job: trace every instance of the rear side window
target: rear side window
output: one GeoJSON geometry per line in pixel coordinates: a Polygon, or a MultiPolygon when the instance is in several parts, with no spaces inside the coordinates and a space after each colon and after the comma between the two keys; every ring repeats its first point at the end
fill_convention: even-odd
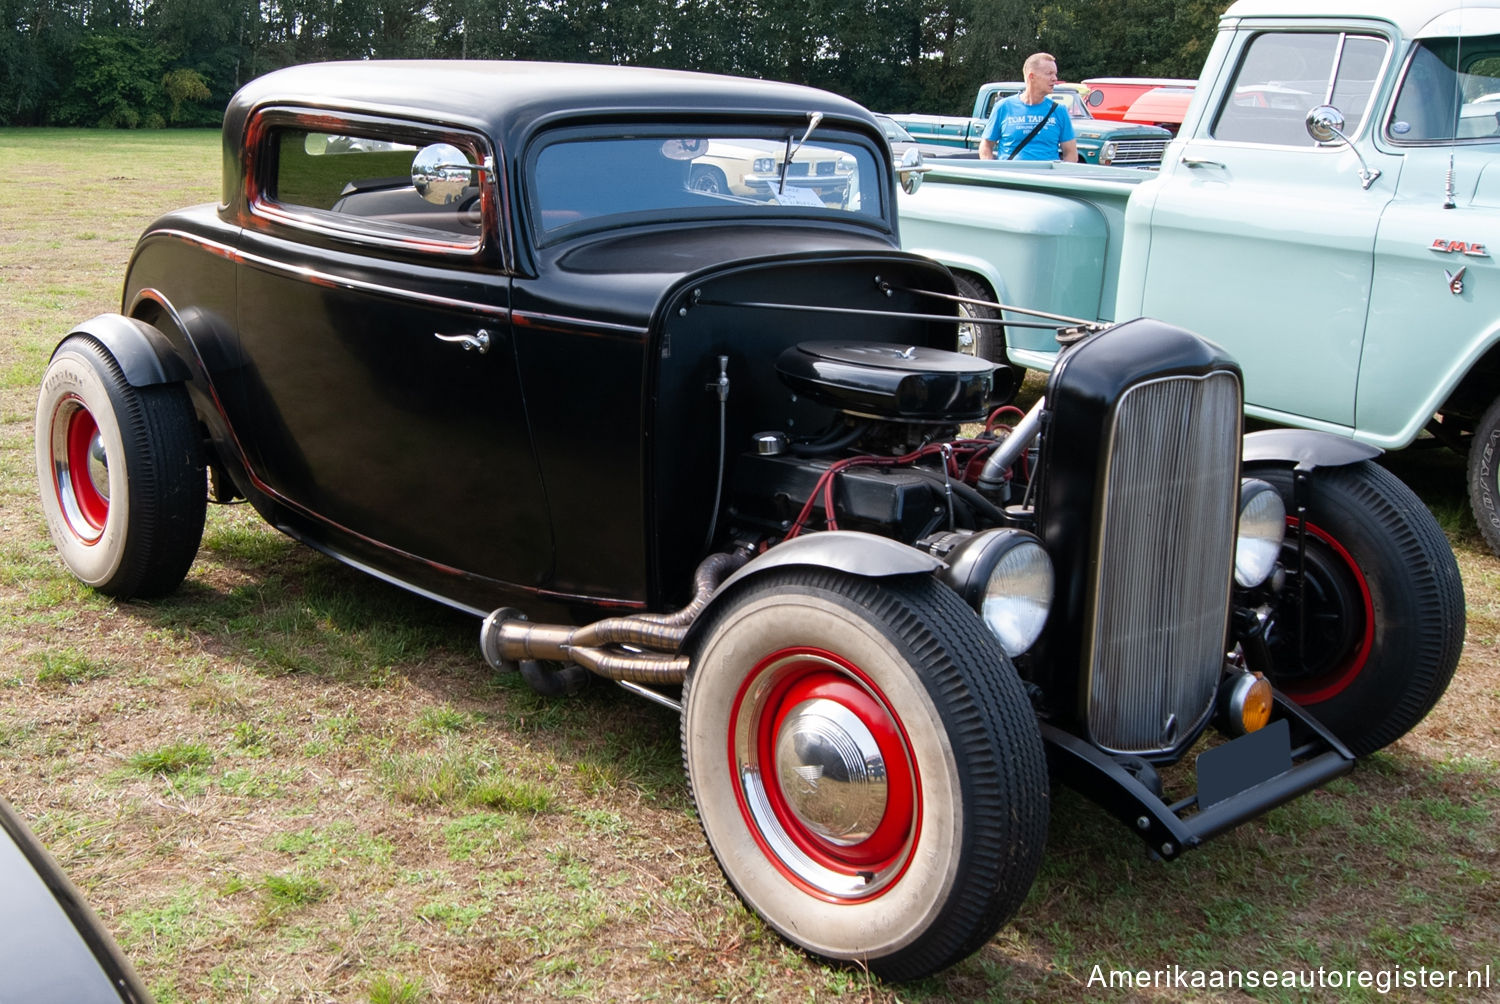
{"type": "MultiPolygon", "coordinates": [[[[425,141],[412,137],[356,132],[329,132],[293,127],[273,129],[269,139],[269,164],[262,167],[264,191],[257,210],[290,222],[338,231],[340,235],[382,242],[470,250],[480,247],[484,231],[482,173],[475,170],[471,185],[447,202],[425,200],[414,188],[411,175],[412,162],[425,141]]],[[[478,163],[472,151],[462,154],[466,163],[478,163]]]]}
{"type": "Polygon", "coordinates": [[[1330,103],[1344,114],[1347,136],[1354,137],[1368,116],[1389,48],[1385,39],[1375,36],[1328,32],[1269,32],[1252,37],[1213,127],[1213,137],[1222,140],[1285,146],[1316,147],[1304,124],[1309,110],[1330,103]]]}
{"type": "Polygon", "coordinates": [[[1430,39],[1419,41],[1406,65],[1385,134],[1393,142],[1407,144],[1440,143],[1468,140],[1493,143],[1500,135],[1500,36],[1430,39]]]}

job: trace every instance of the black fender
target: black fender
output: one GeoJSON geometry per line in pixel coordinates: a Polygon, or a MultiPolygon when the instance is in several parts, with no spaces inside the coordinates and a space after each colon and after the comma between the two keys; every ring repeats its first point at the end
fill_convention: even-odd
{"type": "Polygon", "coordinates": [[[691,651],[701,626],[711,621],[711,614],[723,600],[734,592],[738,584],[774,569],[795,566],[826,568],[863,578],[882,578],[919,574],[931,574],[946,566],[942,560],[894,540],[865,532],[836,530],[819,532],[797,537],[770,549],[750,561],[725,580],[713,593],[703,611],[696,617],[681,646],[681,651],[691,651]]]}
{"type": "Polygon", "coordinates": [[[1344,466],[1375,458],[1383,453],[1381,449],[1335,434],[1314,430],[1279,428],[1248,433],[1243,437],[1242,466],[1247,474],[1256,466],[1292,466],[1299,470],[1308,471],[1316,468],[1344,466]]]}
{"type": "Polygon", "coordinates": [[[91,338],[107,350],[120,367],[126,381],[134,388],[161,384],[190,382],[192,376],[188,365],[178,354],[167,337],[154,327],[142,321],[116,313],[105,313],[78,324],[69,332],[68,337],[81,336],[91,338]]]}

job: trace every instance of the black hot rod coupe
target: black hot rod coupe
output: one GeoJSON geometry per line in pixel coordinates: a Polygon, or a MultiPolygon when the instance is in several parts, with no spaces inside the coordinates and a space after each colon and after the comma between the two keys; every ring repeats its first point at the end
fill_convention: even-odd
{"type": "Polygon", "coordinates": [[[1464,604],[1455,560],[1431,514],[1360,445],[1310,431],[1243,432],[1240,370],[1212,343],[1145,318],[1082,337],[1065,353],[1030,412],[1008,415],[1011,371],[952,350],[963,303],[943,266],[898,250],[895,186],[920,184],[920,158],[895,164],[877,120],[857,104],[806,87],[647,69],[480,62],[363,63],[299,66],[258,78],[234,97],[223,122],[223,200],[163,216],[138,241],[117,312],[82,322],[59,344],[44,375],[35,427],[41,493],[53,540],[79,579],[117,598],[163,594],[183,579],[199,544],[207,500],[248,499],[270,524],[342,561],[481,618],[483,656],[551,694],[599,676],[680,711],[685,772],[709,845],[737,894],[783,936],[808,951],[904,980],[936,971],[981,947],[1024,900],[1044,849],[1051,777],[1082,788],[1166,859],[1327,781],[1412,728],[1444,693],[1463,644],[1464,604]],[[1195,790],[1171,795],[1157,768],[1196,753],[1195,790]]]}

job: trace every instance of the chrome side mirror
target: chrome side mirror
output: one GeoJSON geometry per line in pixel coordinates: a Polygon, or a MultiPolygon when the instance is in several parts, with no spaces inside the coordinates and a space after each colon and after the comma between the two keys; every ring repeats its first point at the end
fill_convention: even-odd
{"type": "Polygon", "coordinates": [[[1306,118],[1306,128],[1310,136],[1318,143],[1331,143],[1336,140],[1346,146],[1354,153],[1360,164],[1359,176],[1363,189],[1368,190],[1381,175],[1381,170],[1369,168],[1360,152],[1344,134],[1345,120],[1339,109],[1331,105],[1321,105],[1310,109],[1306,118]]]}
{"type": "Polygon", "coordinates": [[[1310,136],[1318,143],[1329,143],[1339,140],[1349,143],[1343,134],[1345,127],[1345,119],[1339,109],[1331,105],[1322,105],[1310,109],[1306,118],[1306,128],[1310,136]]]}
{"type": "Polygon", "coordinates": [[[925,173],[931,170],[930,166],[924,164],[922,155],[919,149],[912,147],[903,154],[897,169],[897,175],[902,189],[908,194],[914,194],[920,187],[925,173]]]}
{"type": "Polygon", "coordinates": [[[416,154],[411,164],[411,178],[414,189],[427,202],[440,206],[450,204],[460,199],[466,189],[477,183],[478,176],[486,170],[483,165],[470,163],[461,149],[449,143],[437,143],[425,147],[416,154]]]}

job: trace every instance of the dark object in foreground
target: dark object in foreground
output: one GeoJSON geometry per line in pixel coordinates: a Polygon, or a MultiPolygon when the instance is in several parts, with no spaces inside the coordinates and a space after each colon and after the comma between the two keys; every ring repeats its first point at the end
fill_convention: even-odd
{"type": "Polygon", "coordinates": [[[0,799],[0,931],[0,972],[5,973],[3,999],[46,1004],[149,1004],[150,996],[92,910],[6,800],[0,799]]]}
{"type": "Polygon", "coordinates": [[[1428,512],[1357,445],[1305,431],[1242,436],[1240,369],[1216,347],[1175,327],[1141,319],[1072,341],[1031,412],[1007,417],[1013,373],[951,349],[959,326],[996,323],[993,313],[960,313],[949,271],[898,249],[894,179],[918,185],[919,157],[897,168],[875,120],[859,106],[808,88],[661,71],[523,64],[355,64],[296,67],[255,80],[226,113],[224,201],[158,219],[139,241],[120,310],[82,323],[59,344],[43,382],[37,417],[37,462],[51,534],[75,575],[111,596],[146,596],[172,590],[192,564],[206,500],[247,500],[275,527],[349,564],[480,617],[485,658],[553,695],[600,676],[681,711],[684,764],[708,842],[736,892],[788,940],[826,958],[861,962],[890,979],[920,978],[974,952],[1015,912],[1035,877],[1046,838],[1049,771],[1089,792],[1166,859],[1328,780],[1413,727],[1444,691],[1463,639],[1463,598],[1452,554],[1428,512]],[[1211,728],[1233,739],[1200,759],[1200,792],[1166,796],[1156,767],[1182,759],[1211,728]]]}

